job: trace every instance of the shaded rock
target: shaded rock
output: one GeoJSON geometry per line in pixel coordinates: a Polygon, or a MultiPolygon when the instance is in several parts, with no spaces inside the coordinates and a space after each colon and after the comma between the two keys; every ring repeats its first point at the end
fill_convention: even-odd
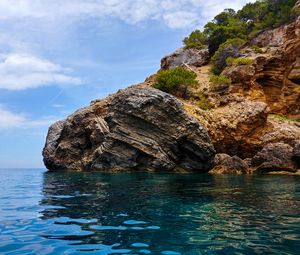
{"type": "Polygon", "coordinates": [[[282,143],[276,143],[274,144],[270,144],[266,145],[263,149],[254,156],[251,161],[251,166],[254,170],[252,171],[255,173],[266,173],[280,171],[292,172],[293,173],[297,171],[296,167],[292,159],[293,155],[293,148],[289,145],[282,143]]]}
{"type": "Polygon", "coordinates": [[[300,140],[296,142],[293,152],[293,157],[292,157],[295,162],[296,163],[298,168],[300,168],[300,140]]]}
{"type": "Polygon", "coordinates": [[[210,169],[214,156],[214,149],[206,130],[194,119],[188,116],[184,111],[182,105],[175,97],[155,89],[147,88],[132,87],[121,91],[104,100],[96,100],[89,106],[78,111],[71,115],[64,121],[50,127],[43,153],[45,164],[49,170],[57,170],[64,169],[77,170],[122,171],[126,170],[145,171],[151,170],[164,171],[180,170],[206,172],[210,169]]]}
{"type": "Polygon", "coordinates": [[[292,63],[292,67],[288,77],[288,79],[298,84],[300,84],[300,57],[297,57],[297,58],[293,64],[292,63]]]}
{"type": "Polygon", "coordinates": [[[232,157],[226,154],[216,154],[214,161],[214,165],[213,169],[209,171],[209,173],[216,174],[245,174],[249,173],[249,168],[247,164],[240,158],[236,156],[232,157]]]}
{"type": "Polygon", "coordinates": [[[161,68],[164,69],[171,69],[179,66],[190,65],[199,67],[204,65],[208,63],[210,58],[208,49],[206,48],[202,49],[190,48],[181,48],[161,59],[161,68]]]}

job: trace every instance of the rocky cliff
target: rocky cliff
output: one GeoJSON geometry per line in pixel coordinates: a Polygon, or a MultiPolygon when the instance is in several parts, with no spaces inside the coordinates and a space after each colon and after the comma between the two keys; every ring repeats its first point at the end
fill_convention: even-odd
{"type": "Polygon", "coordinates": [[[262,32],[239,50],[239,56],[253,60],[250,65],[234,65],[226,67],[222,74],[230,78],[233,83],[215,85],[210,82],[209,52],[206,48],[200,49],[182,48],[163,58],[161,62],[161,68],[166,70],[181,66],[193,71],[197,76],[198,86],[189,90],[188,97],[181,98],[180,93],[168,94],[152,88],[156,75],[151,76],[143,83],[121,91],[102,100],[96,100],[89,106],[77,111],[65,120],[58,122],[50,126],[43,154],[45,164],[49,170],[62,170],[66,169],[82,171],[96,170],[101,171],[195,171],[199,172],[248,174],[253,173],[300,173],[300,18],[293,22],[275,29],[262,32]]]}
{"type": "Polygon", "coordinates": [[[232,81],[231,90],[232,93],[238,93],[252,100],[259,100],[267,103],[272,113],[278,113],[286,115],[300,116],[300,17],[290,24],[282,26],[278,28],[260,33],[257,37],[253,38],[240,52],[240,57],[248,58],[253,60],[253,64],[249,65],[229,66],[223,71],[223,75],[230,77],[232,81]],[[261,52],[257,53],[252,47],[260,47],[261,52]]]}

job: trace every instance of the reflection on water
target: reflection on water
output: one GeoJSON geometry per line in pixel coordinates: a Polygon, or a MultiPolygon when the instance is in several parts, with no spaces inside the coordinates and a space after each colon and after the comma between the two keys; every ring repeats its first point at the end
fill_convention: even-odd
{"type": "Polygon", "coordinates": [[[299,254],[300,246],[300,178],[296,176],[219,176],[188,174],[181,175],[171,174],[149,174],[145,173],[131,174],[69,173],[52,173],[36,171],[17,171],[14,177],[6,171],[0,170],[0,184],[5,186],[0,188],[0,244],[0,253],[7,254],[162,254],[170,255],[183,254],[189,255],[208,254],[299,254]]]}

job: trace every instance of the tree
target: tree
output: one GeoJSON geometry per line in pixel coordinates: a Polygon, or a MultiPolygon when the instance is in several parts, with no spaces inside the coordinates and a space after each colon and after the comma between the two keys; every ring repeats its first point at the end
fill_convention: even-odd
{"type": "Polygon", "coordinates": [[[207,36],[199,30],[195,30],[187,37],[185,37],[183,41],[186,47],[191,48],[196,48],[200,49],[204,48],[206,43],[207,43],[207,36]]]}

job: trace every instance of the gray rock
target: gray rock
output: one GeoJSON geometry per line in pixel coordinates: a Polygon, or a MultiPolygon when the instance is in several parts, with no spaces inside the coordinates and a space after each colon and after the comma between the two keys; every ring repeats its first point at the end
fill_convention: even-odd
{"type": "Polygon", "coordinates": [[[106,99],[94,102],[89,106],[76,112],[67,118],[64,122],[60,122],[59,128],[54,126],[50,127],[43,155],[45,164],[49,170],[69,169],[76,170],[122,171],[126,170],[141,171],[171,171],[180,170],[206,172],[210,169],[215,154],[213,146],[206,130],[194,119],[188,116],[183,109],[183,104],[173,96],[155,89],[147,88],[136,88],[132,87],[121,91],[106,99]]]}
{"type": "Polygon", "coordinates": [[[254,156],[251,161],[251,166],[254,170],[254,173],[264,173],[280,171],[291,172],[293,173],[297,171],[296,167],[292,159],[293,155],[293,148],[289,145],[282,143],[275,143],[266,145],[263,149],[254,156]]]}
{"type": "Polygon", "coordinates": [[[161,68],[164,69],[171,69],[179,66],[190,65],[199,67],[204,65],[208,63],[210,58],[208,49],[206,48],[202,49],[190,48],[179,48],[174,52],[164,57],[161,61],[161,68]]]}

